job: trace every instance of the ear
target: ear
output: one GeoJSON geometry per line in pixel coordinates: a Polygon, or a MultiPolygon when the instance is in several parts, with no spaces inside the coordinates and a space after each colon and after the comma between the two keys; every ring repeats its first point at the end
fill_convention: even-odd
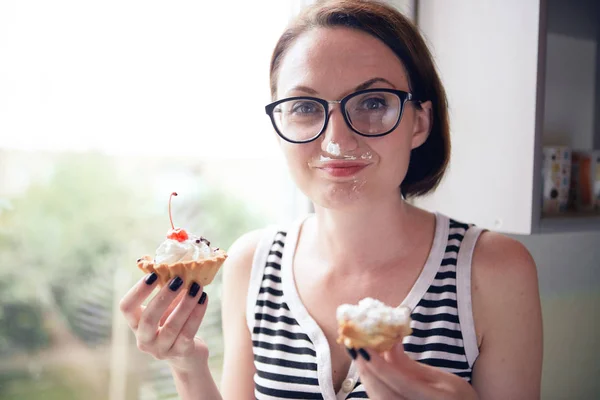
{"type": "Polygon", "coordinates": [[[420,107],[415,105],[415,115],[413,127],[413,132],[411,144],[411,149],[414,149],[422,145],[427,139],[429,135],[431,129],[432,123],[432,106],[431,101],[425,101],[427,102],[420,103],[420,107]]]}

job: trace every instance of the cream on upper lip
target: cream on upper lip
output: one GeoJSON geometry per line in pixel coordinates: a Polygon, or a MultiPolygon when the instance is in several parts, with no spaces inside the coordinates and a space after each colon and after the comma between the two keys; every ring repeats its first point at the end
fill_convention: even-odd
{"type": "Polygon", "coordinates": [[[321,169],[328,168],[347,168],[367,166],[373,162],[374,155],[370,150],[357,148],[351,151],[342,151],[337,143],[330,141],[327,145],[325,150],[321,153],[316,158],[309,162],[310,167],[321,169]]]}
{"type": "Polygon", "coordinates": [[[342,155],[336,157],[332,157],[328,155],[321,155],[316,159],[309,163],[311,167],[320,168],[346,168],[360,166],[366,166],[372,163],[373,156],[371,152],[365,152],[358,155],[352,155],[348,154],[342,155]]]}

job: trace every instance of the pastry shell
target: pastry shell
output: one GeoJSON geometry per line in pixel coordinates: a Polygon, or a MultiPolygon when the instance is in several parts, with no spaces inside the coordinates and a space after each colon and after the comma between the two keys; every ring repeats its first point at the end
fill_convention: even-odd
{"type": "Polygon", "coordinates": [[[158,285],[162,287],[168,283],[171,279],[177,276],[183,279],[185,288],[189,287],[194,281],[203,287],[211,283],[228,255],[222,250],[217,250],[214,256],[196,261],[187,261],[170,264],[155,264],[152,256],[144,256],[137,261],[137,267],[146,273],[155,272],[158,276],[158,285]]]}
{"type": "Polygon", "coordinates": [[[344,345],[349,348],[368,348],[380,353],[390,350],[396,342],[400,340],[404,337],[411,334],[412,330],[409,324],[403,325],[392,325],[381,323],[371,332],[367,332],[363,330],[351,321],[347,320],[340,320],[338,323],[338,335],[337,342],[344,345]]]}

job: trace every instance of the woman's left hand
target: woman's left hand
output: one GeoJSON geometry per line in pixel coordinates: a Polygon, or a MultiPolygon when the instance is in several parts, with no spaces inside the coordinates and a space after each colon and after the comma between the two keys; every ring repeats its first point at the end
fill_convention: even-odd
{"type": "Polygon", "coordinates": [[[467,381],[455,375],[434,367],[429,366],[410,359],[405,353],[401,341],[390,350],[380,355],[375,352],[362,349],[358,350],[348,350],[351,356],[358,355],[355,359],[359,372],[361,381],[365,388],[369,398],[376,400],[392,400],[396,399],[409,400],[423,399],[430,400],[451,400],[455,399],[468,400],[474,400],[478,399],[477,393],[467,381]]]}

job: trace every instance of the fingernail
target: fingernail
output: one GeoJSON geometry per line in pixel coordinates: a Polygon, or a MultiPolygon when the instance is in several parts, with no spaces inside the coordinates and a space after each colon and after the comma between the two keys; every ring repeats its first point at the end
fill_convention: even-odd
{"type": "Polygon", "coordinates": [[[179,277],[175,277],[171,282],[169,285],[169,289],[172,291],[177,291],[181,286],[183,282],[183,280],[179,277]]]}
{"type": "Polygon", "coordinates": [[[355,349],[351,348],[346,348],[347,351],[353,360],[356,359],[357,355],[357,353],[355,349]]]}
{"type": "Polygon", "coordinates": [[[189,296],[194,297],[196,296],[200,288],[200,285],[195,282],[193,282],[188,292],[189,296]]]}
{"type": "Polygon", "coordinates": [[[156,273],[154,272],[153,272],[146,278],[145,282],[147,285],[151,285],[156,281],[158,277],[156,273]]]}
{"type": "Polygon", "coordinates": [[[360,348],[358,351],[358,352],[366,361],[370,361],[370,355],[364,349],[360,348]]]}
{"type": "Polygon", "coordinates": [[[202,305],[203,304],[205,303],[207,296],[206,292],[203,292],[202,295],[201,295],[198,303],[202,305]]]}

